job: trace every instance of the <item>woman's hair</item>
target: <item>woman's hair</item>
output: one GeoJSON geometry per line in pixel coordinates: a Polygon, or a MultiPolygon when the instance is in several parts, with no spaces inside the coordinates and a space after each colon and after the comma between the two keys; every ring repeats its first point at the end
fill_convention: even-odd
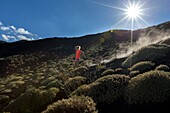
{"type": "Polygon", "coordinates": [[[81,46],[75,46],[76,51],[77,50],[80,50],[81,48],[81,46]]]}

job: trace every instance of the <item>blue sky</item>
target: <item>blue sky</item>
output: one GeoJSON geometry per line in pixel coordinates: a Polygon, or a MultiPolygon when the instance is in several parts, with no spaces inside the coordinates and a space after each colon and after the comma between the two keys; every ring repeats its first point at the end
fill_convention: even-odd
{"type": "MultiPolygon", "coordinates": [[[[131,29],[131,24],[126,20],[118,24],[117,23],[126,15],[122,15],[124,12],[120,10],[108,7],[100,4],[106,4],[114,7],[118,7],[125,8],[121,1],[125,2],[126,4],[127,0],[0,0],[0,40],[6,41],[10,42],[24,39],[29,40],[52,37],[75,37],[102,32],[112,29],[131,29]]],[[[143,7],[145,9],[143,13],[148,14],[143,17],[147,24],[141,21],[140,21],[134,25],[134,29],[142,28],[153,25],[168,21],[170,20],[170,11],[169,4],[170,0],[140,0],[140,2],[147,2],[143,7]]]]}

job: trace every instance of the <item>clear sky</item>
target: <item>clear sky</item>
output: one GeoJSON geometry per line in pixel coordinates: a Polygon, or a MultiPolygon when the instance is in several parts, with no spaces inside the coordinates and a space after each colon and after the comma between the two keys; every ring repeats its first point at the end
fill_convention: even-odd
{"type": "MultiPolygon", "coordinates": [[[[128,0],[0,0],[0,40],[7,41],[16,41],[22,39],[32,40],[35,39],[53,37],[75,37],[102,32],[112,29],[131,29],[131,24],[126,20],[118,24],[117,23],[126,15],[121,15],[125,12],[111,7],[109,6],[124,8],[126,7],[121,3],[127,3],[128,0]]],[[[170,0],[140,0],[140,2],[146,2],[142,8],[146,10],[142,12],[147,15],[141,17],[147,22],[147,24],[139,20],[138,23],[134,24],[134,29],[142,28],[153,25],[168,21],[170,20],[170,10],[169,6],[170,0]]]]}

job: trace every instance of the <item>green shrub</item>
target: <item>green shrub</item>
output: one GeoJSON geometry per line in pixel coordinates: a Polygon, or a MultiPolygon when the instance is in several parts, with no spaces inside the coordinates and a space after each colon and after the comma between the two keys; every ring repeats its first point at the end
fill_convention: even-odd
{"type": "Polygon", "coordinates": [[[4,88],[6,86],[4,85],[0,85],[0,89],[4,88]]]}
{"type": "Polygon", "coordinates": [[[84,95],[92,97],[95,102],[100,103],[110,103],[114,101],[119,99],[123,94],[130,78],[128,76],[124,75],[120,75],[116,74],[117,75],[108,75],[100,78],[94,82],[88,85],[84,85],[80,87],[71,94],[72,95],[84,95]]]}
{"type": "Polygon", "coordinates": [[[122,68],[117,68],[114,70],[114,74],[121,74],[123,70],[122,68]]]}
{"type": "Polygon", "coordinates": [[[133,104],[151,103],[163,102],[169,99],[170,99],[170,72],[158,71],[151,71],[144,73],[132,78],[129,82],[129,84],[126,91],[125,96],[126,99],[128,103],[133,104]]]}
{"type": "Polygon", "coordinates": [[[82,67],[79,67],[73,70],[74,77],[75,76],[85,76],[83,75],[87,72],[85,71],[88,71],[88,68],[84,66],[80,66],[82,67]]]}
{"type": "Polygon", "coordinates": [[[73,91],[75,90],[80,86],[86,83],[86,77],[78,76],[77,76],[73,78],[69,78],[66,82],[65,80],[65,84],[63,86],[64,89],[72,92],[73,91]]]}
{"type": "MultiPolygon", "coordinates": [[[[0,103],[2,103],[8,100],[9,100],[9,96],[4,95],[0,95],[0,103]]],[[[1,107],[0,106],[0,108],[1,108],[1,107]]]]}
{"type": "Polygon", "coordinates": [[[51,105],[49,105],[47,109],[41,113],[97,113],[97,111],[95,107],[96,104],[94,102],[90,97],[80,96],[75,96],[73,97],[72,97],[68,99],[66,99],[60,100],[56,102],[51,105]]]}
{"type": "Polygon", "coordinates": [[[168,71],[170,68],[166,65],[160,65],[156,67],[155,70],[159,70],[168,71]]]}
{"type": "Polygon", "coordinates": [[[41,85],[46,85],[52,81],[55,80],[55,77],[50,77],[46,79],[41,82],[41,85]]]}
{"type": "Polygon", "coordinates": [[[0,94],[8,94],[12,92],[12,90],[10,89],[5,89],[1,91],[0,94]]]}
{"type": "Polygon", "coordinates": [[[112,69],[108,69],[106,70],[103,72],[102,72],[101,76],[103,76],[110,75],[114,73],[114,70],[112,69]]]}
{"type": "Polygon", "coordinates": [[[122,64],[122,66],[128,68],[137,63],[141,61],[149,61],[154,62],[159,60],[165,57],[167,54],[168,53],[170,52],[170,46],[168,45],[157,44],[153,45],[150,45],[142,48],[137,51],[133,54],[128,57],[122,64]]]}
{"type": "Polygon", "coordinates": [[[19,81],[25,78],[21,76],[15,76],[13,77],[12,77],[10,81],[19,81]]]}
{"type": "Polygon", "coordinates": [[[44,73],[38,72],[39,73],[35,73],[35,76],[39,77],[44,75],[44,73]]]}
{"type": "Polygon", "coordinates": [[[130,77],[133,77],[139,74],[141,72],[139,71],[135,70],[137,71],[131,71],[130,73],[130,77]]]}
{"type": "Polygon", "coordinates": [[[10,82],[15,84],[18,85],[22,85],[26,82],[20,80],[16,81],[10,82]]]}
{"type": "Polygon", "coordinates": [[[135,64],[130,68],[128,69],[131,71],[139,71],[141,73],[151,70],[155,64],[150,62],[151,61],[141,61],[143,62],[139,62],[135,64]]]}
{"type": "Polygon", "coordinates": [[[57,71],[53,68],[48,68],[47,71],[48,74],[50,74],[54,75],[58,73],[58,71],[57,71]]]}
{"type": "Polygon", "coordinates": [[[74,68],[68,68],[67,71],[70,72],[74,70],[74,68]]]}
{"type": "Polygon", "coordinates": [[[41,111],[45,109],[47,105],[51,103],[53,99],[54,99],[57,92],[56,92],[52,90],[44,90],[34,89],[32,90],[31,90],[27,92],[26,92],[20,96],[14,101],[5,107],[2,111],[5,112],[22,113],[36,113],[41,111]]]}
{"type": "Polygon", "coordinates": [[[53,80],[55,81],[52,81],[46,85],[46,88],[56,87],[59,88],[63,85],[57,80],[53,80]]]}

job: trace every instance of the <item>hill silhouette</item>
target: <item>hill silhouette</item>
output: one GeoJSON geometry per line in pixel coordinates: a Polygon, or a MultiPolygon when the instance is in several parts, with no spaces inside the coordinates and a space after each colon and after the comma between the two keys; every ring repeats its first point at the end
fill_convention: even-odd
{"type": "Polygon", "coordinates": [[[31,41],[26,41],[24,40],[11,43],[0,41],[0,106],[1,112],[22,113],[50,113],[57,112],[80,113],[84,112],[93,113],[97,112],[102,113],[149,113],[153,112],[156,113],[169,112],[168,104],[170,103],[170,36],[170,22],[166,22],[161,24],[142,29],[134,30],[133,46],[130,42],[130,35],[131,31],[127,30],[112,30],[101,33],[81,37],[69,38],[57,38],[57,37],[31,41]],[[85,54],[80,61],[79,66],[74,67],[74,62],[75,52],[74,48],[76,45],[80,45],[85,54]]]}

